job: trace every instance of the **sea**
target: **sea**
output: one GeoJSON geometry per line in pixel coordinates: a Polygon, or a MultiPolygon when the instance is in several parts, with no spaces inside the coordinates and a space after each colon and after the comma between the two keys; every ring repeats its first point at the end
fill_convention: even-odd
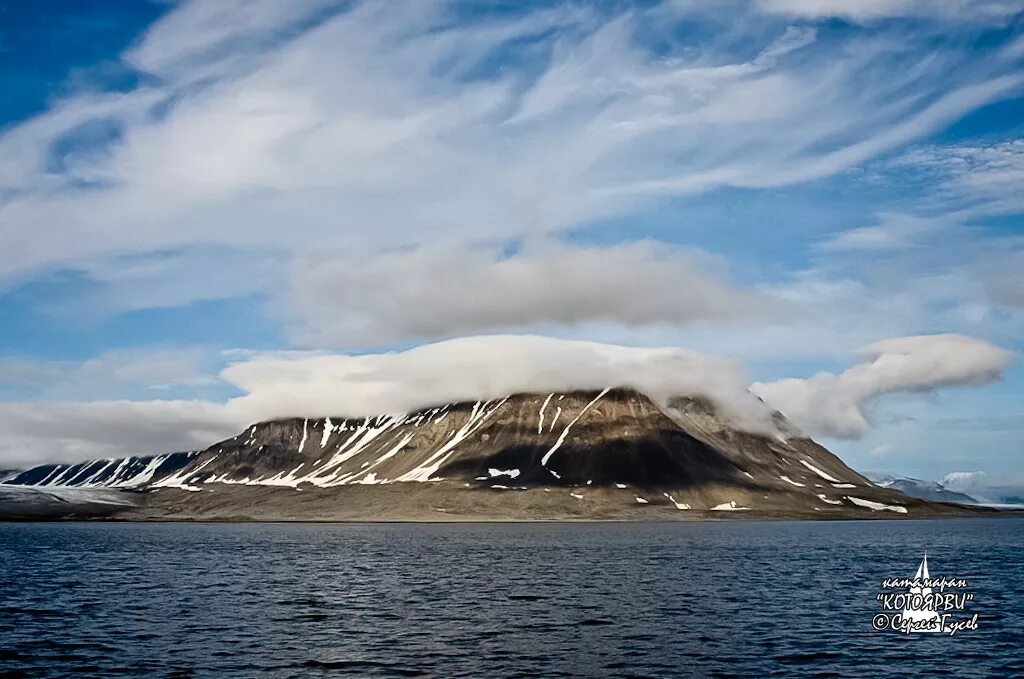
{"type": "Polygon", "coordinates": [[[1024,519],[966,519],[826,522],[736,521],[663,523],[232,524],[69,522],[0,524],[0,677],[811,677],[1024,677],[1024,519]],[[931,577],[961,581],[946,591],[966,594],[947,619],[966,626],[953,633],[909,633],[878,624],[878,615],[896,616],[880,595],[908,591],[881,587],[884,580],[914,578],[926,552],[931,577]]]}

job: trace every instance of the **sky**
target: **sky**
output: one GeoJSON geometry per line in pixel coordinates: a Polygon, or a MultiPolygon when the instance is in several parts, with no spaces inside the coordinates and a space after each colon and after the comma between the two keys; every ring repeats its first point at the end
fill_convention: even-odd
{"type": "Polygon", "coordinates": [[[205,447],[261,417],[405,407],[508,388],[569,388],[630,374],[638,386],[693,388],[697,377],[739,413],[755,393],[856,467],[932,479],[972,472],[1024,481],[1024,365],[1024,2],[1011,0],[822,0],[534,2],[499,0],[54,2],[0,2],[0,410],[0,467],[205,447]]]}

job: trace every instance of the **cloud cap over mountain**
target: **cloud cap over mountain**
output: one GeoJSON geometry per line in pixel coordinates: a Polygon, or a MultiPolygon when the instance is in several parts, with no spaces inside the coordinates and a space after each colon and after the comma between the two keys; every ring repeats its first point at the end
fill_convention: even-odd
{"type": "Polygon", "coordinates": [[[285,417],[363,417],[405,412],[448,403],[497,399],[515,393],[544,393],[624,387],[637,389],[663,405],[676,396],[704,396],[718,404],[722,417],[739,429],[769,435],[778,434],[770,413],[776,407],[809,433],[846,437],[861,435],[870,425],[862,410],[865,403],[882,394],[982,384],[997,378],[1013,355],[984,341],[953,335],[921,336],[887,340],[865,347],[862,354],[870,360],[838,375],[822,373],[810,379],[788,379],[749,386],[741,361],[712,356],[674,347],[631,347],[529,335],[496,335],[465,337],[419,346],[405,351],[359,355],[347,355],[312,352],[244,352],[231,354],[232,363],[220,373],[220,379],[243,393],[222,403],[182,400],[0,403],[0,466],[195,449],[235,433],[252,422],[285,417]]]}

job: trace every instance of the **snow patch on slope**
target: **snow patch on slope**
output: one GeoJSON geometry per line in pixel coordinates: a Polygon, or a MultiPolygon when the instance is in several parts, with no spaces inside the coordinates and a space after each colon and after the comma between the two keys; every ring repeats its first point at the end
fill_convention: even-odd
{"type": "Polygon", "coordinates": [[[886,510],[901,513],[907,513],[907,509],[905,507],[897,505],[889,505],[860,498],[847,496],[846,499],[858,506],[868,508],[877,511],[886,510]]]}
{"type": "Polygon", "coordinates": [[[842,483],[839,479],[835,478],[819,468],[805,460],[801,459],[800,462],[808,469],[816,474],[824,480],[834,483],[842,483]]]}

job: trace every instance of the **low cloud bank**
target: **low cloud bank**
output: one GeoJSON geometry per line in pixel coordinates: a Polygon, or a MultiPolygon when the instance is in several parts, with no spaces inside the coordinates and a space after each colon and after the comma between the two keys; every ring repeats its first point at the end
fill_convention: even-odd
{"type": "Polygon", "coordinates": [[[538,242],[510,255],[500,247],[460,246],[431,246],[368,259],[318,256],[299,261],[294,271],[294,297],[303,325],[298,339],[305,344],[328,347],[378,344],[404,340],[421,340],[551,326],[572,326],[587,323],[614,323],[630,326],[680,326],[702,322],[748,321],[782,313],[781,301],[764,292],[735,288],[714,271],[717,263],[707,254],[649,241],[598,247],[576,246],[553,242],[538,242]]]}
{"type": "Polygon", "coordinates": [[[755,383],[750,389],[809,433],[840,438],[858,438],[869,428],[870,424],[864,412],[865,406],[884,394],[932,391],[943,387],[980,386],[999,379],[1003,370],[1013,358],[1013,354],[984,341],[959,335],[947,334],[915,336],[891,339],[869,345],[858,352],[866,361],[839,374],[822,372],[808,379],[789,378],[769,383],[755,383]]]}
{"type": "Polygon", "coordinates": [[[230,417],[222,404],[199,401],[152,400],[146,401],[45,402],[0,403],[0,468],[23,468],[46,463],[78,462],[87,459],[183,451],[204,448],[216,441],[234,435],[242,425],[230,417]]]}
{"type": "Polygon", "coordinates": [[[221,404],[204,401],[129,401],[0,403],[0,467],[76,461],[83,459],[200,449],[238,432],[251,422],[280,417],[364,416],[407,411],[444,403],[492,399],[519,392],[559,392],[621,386],[636,388],[662,403],[673,396],[702,395],[712,399],[737,428],[762,433],[773,431],[769,408],[778,408],[808,433],[855,437],[870,426],[861,409],[867,401],[886,393],[927,390],[948,386],[981,385],[997,378],[1012,354],[985,342],[955,335],[911,337],[882,341],[864,348],[865,362],[838,375],[822,373],[810,379],[788,379],[749,387],[740,362],[677,348],[639,348],[525,335],[463,337],[398,352],[355,356],[304,352],[239,354],[237,361],[222,371],[220,377],[244,393],[221,404]]]}

